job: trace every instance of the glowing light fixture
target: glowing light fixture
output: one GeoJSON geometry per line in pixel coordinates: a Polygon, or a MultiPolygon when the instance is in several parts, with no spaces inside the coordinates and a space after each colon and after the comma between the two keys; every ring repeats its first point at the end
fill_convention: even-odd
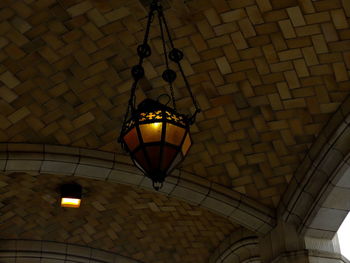
{"type": "Polygon", "coordinates": [[[195,100],[183,70],[180,62],[183,58],[183,54],[180,50],[175,48],[164,16],[162,7],[158,0],[153,0],[151,4],[143,43],[137,47],[137,51],[139,58],[139,63],[133,67],[131,71],[134,81],[131,88],[131,93],[119,140],[124,148],[130,155],[135,165],[148,177],[152,180],[154,189],[158,190],[162,185],[166,176],[178,165],[182,162],[191,147],[192,141],[190,135],[190,125],[194,123],[197,114],[200,110],[195,100]],[[163,80],[169,85],[172,103],[172,107],[151,99],[147,99],[140,103],[136,109],[135,104],[136,98],[135,91],[139,82],[144,76],[144,70],[142,66],[144,59],[151,55],[151,47],[147,44],[151,25],[155,15],[157,14],[163,46],[166,68],[162,75],[163,80]],[[196,111],[190,116],[178,113],[176,109],[176,104],[174,95],[173,84],[177,76],[176,72],[169,67],[169,59],[177,66],[186,87],[190,95],[196,111]],[[167,51],[167,45],[170,45],[170,52],[167,51]],[[166,33],[168,41],[164,38],[166,33]]]}
{"type": "Polygon", "coordinates": [[[65,184],[61,186],[61,207],[75,208],[79,208],[81,203],[82,192],[82,188],[79,184],[73,183],[69,183],[71,184],[65,184]]]}
{"type": "Polygon", "coordinates": [[[69,198],[61,198],[61,206],[64,207],[78,208],[80,207],[81,199],[69,198]]]}

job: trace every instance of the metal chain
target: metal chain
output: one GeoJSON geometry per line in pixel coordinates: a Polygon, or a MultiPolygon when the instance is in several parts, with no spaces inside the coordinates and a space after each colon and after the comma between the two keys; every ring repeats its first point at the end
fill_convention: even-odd
{"type": "MultiPolygon", "coordinates": [[[[195,115],[201,111],[196,101],[187,79],[185,75],[182,67],[180,62],[175,63],[177,64],[183,79],[185,83],[185,85],[189,93],[193,103],[196,110],[192,117],[194,122],[194,118],[197,116],[195,115]]],[[[172,37],[171,37],[169,28],[166,21],[163,13],[161,13],[162,18],[169,40],[170,44],[173,49],[175,48],[173,42],[172,37]]]]}
{"type": "Polygon", "coordinates": [[[195,98],[188,82],[188,80],[187,80],[182,67],[181,66],[180,62],[177,62],[180,72],[185,83],[185,85],[189,93],[196,110],[195,114],[199,113],[201,110],[198,105],[196,100],[195,99],[195,98]]]}
{"type": "MultiPolygon", "coordinates": [[[[147,45],[150,31],[151,25],[153,21],[154,13],[155,11],[154,6],[157,5],[158,1],[159,0],[153,0],[153,2],[151,6],[150,7],[150,11],[148,17],[146,29],[144,39],[143,41],[143,45],[147,45]]],[[[129,105],[131,108],[132,112],[134,112],[136,107],[135,108],[135,103],[136,99],[135,94],[138,82],[138,80],[135,80],[132,87],[131,92],[131,96],[129,100],[129,105]]],[[[139,61],[138,65],[142,66],[144,58],[141,56],[139,56],[139,61]]]]}
{"type": "Polygon", "coordinates": [[[163,50],[165,58],[166,68],[169,69],[169,63],[167,54],[166,41],[164,37],[164,32],[162,20],[162,12],[160,11],[158,11],[158,17],[160,29],[162,42],[163,50]]]}
{"type": "MultiPolygon", "coordinates": [[[[122,130],[123,131],[125,127],[128,117],[130,113],[133,114],[135,110],[136,96],[135,96],[137,85],[139,80],[134,80],[130,93],[130,97],[128,103],[128,104],[124,118],[122,130]]],[[[154,7],[158,2],[158,0],[153,0],[153,3],[151,4],[147,22],[145,34],[143,42],[144,45],[146,45],[148,41],[150,30],[151,25],[153,21],[154,13],[155,10],[154,7]]],[[[139,61],[138,65],[142,66],[144,58],[140,56],[139,57],[139,61]]],[[[120,141],[120,136],[118,140],[120,141]]]]}
{"type": "MultiPolygon", "coordinates": [[[[146,29],[144,37],[143,44],[147,44],[148,40],[149,33],[150,31],[150,27],[153,20],[153,14],[154,16],[153,12],[154,14],[153,3],[150,8],[150,13],[149,11],[148,17],[146,29]]],[[[158,3],[157,2],[157,0],[153,0],[154,4],[158,3]]]]}
{"type": "MultiPolygon", "coordinates": [[[[153,0],[152,5],[151,3],[149,14],[148,16],[146,29],[144,37],[143,43],[145,46],[148,42],[148,41],[150,30],[151,25],[153,21],[154,13],[155,9],[153,8],[158,2],[158,0],[153,0]]],[[[140,56],[139,57],[139,65],[142,65],[143,61],[144,58],[140,56]]]]}
{"type": "Polygon", "coordinates": [[[171,95],[172,100],[173,104],[173,107],[176,112],[176,104],[173,85],[172,83],[169,84],[171,95]]]}
{"type": "MultiPolygon", "coordinates": [[[[167,53],[166,41],[164,36],[163,21],[162,22],[163,13],[161,9],[159,9],[158,12],[158,17],[160,29],[162,41],[164,55],[165,59],[166,67],[167,71],[169,68],[169,61],[167,53]]],[[[174,110],[176,110],[176,104],[174,92],[173,85],[171,81],[169,84],[173,106],[174,110]]]]}
{"type": "MultiPolygon", "coordinates": [[[[145,34],[143,42],[143,45],[147,45],[151,26],[154,16],[154,12],[158,11],[158,18],[160,26],[161,36],[163,44],[163,49],[165,58],[166,68],[169,69],[169,64],[167,51],[165,38],[164,33],[164,27],[167,36],[169,40],[170,45],[172,49],[175,49],[172,37],[171,37],[169,28],[162,10],[158,4],[160,0],[153,0],[150,7],[145,34]]],[[[126,112],[124,119],[122,130],[124,129],[129,115],[130,113],[133,114],[135,110],[136,96],[135,94],[139,79],[135,79],[132,85],[131,92],[126,112]]],[[[196,110],[194,114],[193,114],[191,118],[191,122],[194,122],[197,113],[201,111],[190,88],[190,86],[187,80],[180,62],[179,60],[176,64],[177,64],[182,77],[186,87],[189,93],[194,106],[196,110]]],[[[169,83],[171,95],[172,100],[174,109],[176,110],[176,105],[173,84],[169,83]]],[[[138,65],[142,66],[144,58],[143,56],[139,55],[139,61],[138,65]]]]}
{"type": "Polygon", "coordinates": [[[165,19],[165,17],[163,13],[163,12],[160,14],[165,27],[166,31],[171,47],[171,48],[175,48],[173,42],[172,37],[171,37],[169,28],[165,19]]]}
{"type": "MultiPolygon", "coordinates": [[[[131,113],[132,114],[135,110],[135,106],[134,108],[135,103],[135,99],[136,99],[135,93],[138,81],[134,81],[134,83],[132,85],[131,91],[131,95],[129,99],[127,109],[124,118],[122,127],[122,131],[120,132],[123,132],[128,118],[130,111],[131,113]]],[[[121,140],[120,136],[118,139],[119,143],[121,140]]]]}

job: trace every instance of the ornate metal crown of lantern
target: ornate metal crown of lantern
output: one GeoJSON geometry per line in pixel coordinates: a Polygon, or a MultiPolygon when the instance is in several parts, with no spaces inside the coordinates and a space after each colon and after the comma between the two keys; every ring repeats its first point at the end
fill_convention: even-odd
{"type": "Polygon", "coordinates": [[[165,178],[178,164],[182,162],[189,150],[192,143],[190,135],[190,125],[194,123],[197,114],[200,110],[194,98],[180,62],[183,58],[183,54],[180,50],[175,48],[164,16],[162,7],[158,0],[153,0],[151,4],[144,39],[142,44],[138,46],[137,51],[139,58],[139,63],[132,68],[131,73],[134,80],[131,89],[131,93],[121,132],[119,139],[123,147],[130,155],[134,163],[145,175],[151,179],[153,183],[153,187],[157,190],[162,186],[165,178]],[[144,59],[151,55],[151,49],[148,43],[150,28],[156,14],[157,15],[159,23],[166,68],[162,75],[162,77],[169,86],[171,95],[172,107],[163,104],[158,101],[147,99],[140,103],[136,109],[135,104],[136,98],[135,91],[139,82],[144,76],[144,70],[142,66],[144,59]],[[177,112],[175,99],[174,95],[173,84],[177,76],[176,72],[169,67],[170,60],[176,64],[183,79],[185,85],[191,97],[195,110],[194,114],[190,116],[184,115],[177,112]],[[170,51],[167,50],[167,44],[170,44],[170,51]],[[166,34],[168,41],[164,38],[166,34]]]}

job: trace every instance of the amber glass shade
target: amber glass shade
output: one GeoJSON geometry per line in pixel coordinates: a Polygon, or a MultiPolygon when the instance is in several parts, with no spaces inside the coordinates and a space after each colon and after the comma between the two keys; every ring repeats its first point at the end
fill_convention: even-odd
{"type": "Polygon", "coordinates": [[[124,147],[129,153],[136,166],[155,183],[162,183],[167,175],[182,161],[187,154],[192,143],[189,132],[189,122],[186,116],[179,114],[171,108],[164,105],[156,101],[147,99],[141,103],[136,111],[123,129],[121,136],[121,141],[124,147]]]}

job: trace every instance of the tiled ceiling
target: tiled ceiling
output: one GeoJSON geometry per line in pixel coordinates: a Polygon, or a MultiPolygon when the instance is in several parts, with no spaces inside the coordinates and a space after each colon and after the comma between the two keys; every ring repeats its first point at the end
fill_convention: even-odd
{"type": "Polygon", "coordinates": [[[145,262],[208,262],[209,257],[222,240],[238,227],[223,218],[205,210],[174,199],[141,190],[134,187],[111,184],[90,179],[80,179],[76,181],[84,187],[84,193],[81,207],[77,209],[61,208],[58,201],[59,197],[58,188],[64,182],[69,182],[74,178],[52,175],[33,175],[16,173],[18,174],[0,174],[0,205],[1,209],[0,220],[0,239],[29,239],[54,241],[84,245],[113,252],[145,262]]]}
{"type": "MultiPolygon", "coordinates": [[[[202,110],[193,129],[194,146],[182,168],[259,200],[270,206],[276,206],[291,177],[324,125],[350,91],[349,75],[350,63],[350,32],[349,28],[350,2],[346,0],[324,0],[320,1],[302,0],[194,0],[190,1],[168,1],[172,5],[166,12],[175,44],[185,52],[184,68],[202,110]]],[[[144,6],[136,0],[125,1],[89,0],[28,0],[22,1],[2,0],[0,6],[0,141],[60,144],[120,152],[120,147],[116,142],[130,89],[130,67],[137,63],[136,46],[142,41],[145,24],[146,12],[144,6]]],[[[145,64],[147,80],[143,80],[137,94],[139,100],[148,97],[155,98],[166,90],[160,76],[163,69],[159,36],[156,29],[151,33],[153,54],[145,64]]],[[[188,113],[190,100],[180,80],[176,84],[177,88],[178,108],[188,113]]]]}

